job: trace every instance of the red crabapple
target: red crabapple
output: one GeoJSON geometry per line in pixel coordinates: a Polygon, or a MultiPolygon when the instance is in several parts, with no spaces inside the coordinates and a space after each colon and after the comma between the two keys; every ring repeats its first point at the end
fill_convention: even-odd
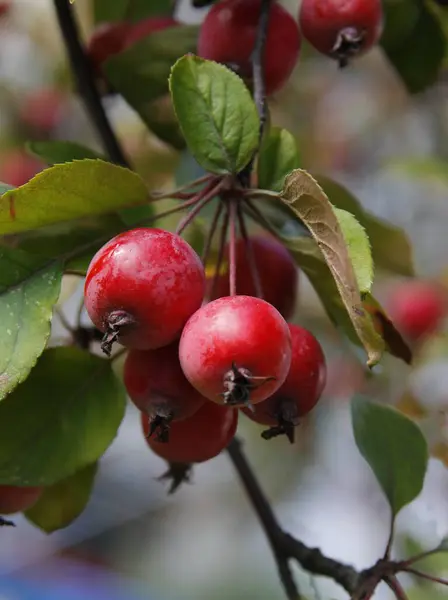
{"type": "Polygon", "coordinates": [[[175,20],[171,16],[166,17],[156,17],[148,18],[131,25],[128,30],[125,37],[125,48],[129,47],[153,33],[173,27],[177,27],[181,24],[175,20]]]}
{"type": "Polygon", "coordinates": [[[297,325],[289,324],[292,343],[292,354],[289,372],[283,384],[273,395],[263,402],[253,407],[253,411],[243,408],[246,415],[255,422],[272,427],[261,435],[267,439],[280,434],[286,434],[292,443],[294,438],[294,427],[298,425],[300,418],[310,412],[319,400],[326,383],[326,362],[321,346],[315,337],[307,330],[297,325]]]}
{"type": "Polygon", "coordinates": [[[309,43],[321,53],[337,59],[341,66],[345,66],[350,59],[366,52],[377,42],[381,34],[383,17],[381,0],[302,0],[299,15],[299,23],[303,35],[309,43]]]}
{"type": "Polygon", "coordinates": [[[192,416],[206,400],[186,379],[180,366],[178,351],[178,343],[175,342],[167,346],[154,350],[132,350],[128,353],[124,367],[124,381],[129,397],[140,410],[148,415],[151,423],[151,434],[157,430],[159,437],[166,438],[169,424],[192,416]]]}
{"type": "Polygon", "coordinates": [[[0,158],[0,181],[15,187],[21,186],[25,184],[44,168],[44,164],[38,160],[28,155],[23,150],[14,150],[4,154],[0,158]]]}
{"type": "MultiPolygon", "coordinates": [[[[261,6],[261,0],[223,0],[213,5],[202,24],[198,40],[197,54],[204,58],[233,66],[241,76],[250,80],[252,75],[251,58],[254,46],[261,6]]],[[[298,58],[301,44],[301,37],[297,24],[291,15],[279,3],[272,3],[265,49],[264,70],[266,89],[266,94],[272,94],[280,89],[290,77],[298,58]]]]}
{"type": "Polygon", "coordinates": [[[0,18],[7,16],[11,8],[11,0],[2,0],[4,1],[0,1],[0,18]]]}
{"type": "Polygon", "coordinates": [[[24,487],[4,485],[0,485],[0,515],[8,515],[27,510],[36,503],[43,491],[43,487],[24,487]]]}
{"type": "Polygon", "coordinates": [[[394,323],[401,332],[411,340],[417,340],[436,331],[447,313],[447,296],[445,290],[437,284],[429,281],[409,280],[396,286],[388,299],[388,307],[390,315],[394,323]]]}
{"type": "Polygon", "coordinates": [[[177,235],[161,229],[151,228],[138,228],[118,235],[101,248],[92,259],[86,276],[85,289],[85,304],[87,312],[97,328],[104,332],[103,350],[109,355],[112,343],[116,340],[128,347],[139,349],[155,349],[169,344],[179,337],[186,321],[202,304],[205,288],[205,275],[201,261],[190,245],[177,235]]]}
{"type": "Polygon", "coordinates": [[[189,319],[182,333],[179,349],[180,362],[184,373],[192,385],[203,395],[214,402],[237,406],[261,402],[270,396],[281,386],[287,375],[291,360],[291,341],[288,327],[284,319],[276,309],[265,301],[258,298],[246,296],[234,296],[217,299],[202,307],[189,319]]]}
{"type": "Polygon", "coordinates": [[[236,431],[238,418],[238,411],[232,408],[218,405],[211,402],[205,402],[193,416],[188,419],[172,423],[170,430],[170,438],[166,443],[147,436],[150,432],[150,418],[142,412],[141,419],[143,429],[148,445],[160,457],[172,463],[200,463],[212,459],[225,449],[233,437],[236,431]]]}
{"type": "Polygon", "coordinates": [[[51,130],[61,121],[66,103],[66,97],[62,92],[56,89],[48,88],[43,88],[33,91],[25,97],[20,107],[20,115],[21,121],[30,127],[43,132],[47,132],[51,130]]]}
{"type": "MultiPolygon", "coordinates": [[[[294,310],[297,290],[298,271],[291,256],[284,246],[273,238],[259,235],[250,238],[252,249],[260,280],[264,300],[273,305],[282,315],[286,319],[290,318],[294,310]]],[[[236,288],[239,295],[256,296],[256,288],[250,263],[248,259],[248,252],[244,239],[239,238],[236,245],[236,288]]],[[[229,295],[229,273],[227,271],[218,277],[217,283],[212,299],[229,295]]],[[[225,255],[228,260],[229,249],[227,245],[225,255]]]]}

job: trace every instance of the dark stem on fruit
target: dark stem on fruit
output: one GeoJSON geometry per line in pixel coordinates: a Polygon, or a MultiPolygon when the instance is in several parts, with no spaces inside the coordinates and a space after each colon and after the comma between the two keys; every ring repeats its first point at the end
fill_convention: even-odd
{"type": "Polygon", "coordinates": [[[84,51],[73,12],[73,8],[69,0],[53,0],[57,17],[78,89],[93,124],[96,128],[105,150],[111,160],[115,163],[129,168],[129,164],[123,152],[106,115],[96,83],[90,62],[84,51]]]}
{"type": "Polygon", "coordinates": [[[208,230],[204,245],[201,259],[204,267],[205,268],[207,264],[209,257],[213,240],[218,224],[224,206],[221,200],[219,200],[214,213],[212,221],[208,230]]]}
{"type": "Polygon", "coordinates": [[[253,376],[249,370],[243,367],[239,367],[233,362],[231,369],[224,375],[223,382],[223,387],[225,391],[221,394],[226,405],[233,406],[244,406],[252,411],[253,408],[250,402],[250,396],[251,392],[269,381],[275,380],[274,376],[253,376]]]}
{"type": "Polygon", "coordinates": [[[9,520],[5,519],[2,517],[0,517],[0,527],[6,526],[11,527],[15,527],[15,523],[9,520]]]}
{"type": "Polygon", "coordinates": [[[365,30],[360,30],[354,27],[346,27],[339,32],[331,53],[333,57],[337,60],[340,68],[344,68],[349,64],[350,60],[358,55],[362,47],[365,37],[365,30]]]}
{"type": "Polygon", "coordinates": [[[237,273],[237,261],[236,257],[237,235],[237,200],[234,198],[230,198],[228,206],[230,226],[229,241],[229,286],[230,296],[235,296],[237,293],[236,285],[237,273]]]}
{"type": "Polygon", "coordinates": [[[118,339],[123,330],[124,329],[128,329],[136,325],[136,321],[127,311],[121,310],[111,311],[107,318],[106,329],[101,344],[101,350],[109,357],[111,356],[112,346],[118,339]]]}
{"type": "Polygon", "coordinates": [[[170,424],[173,419],[173,414],[169,413],[164,415],[158,414],[151,418],[149,425],[149,429],[147,437],[149,439],[156,433],[156,441],[163,443],[169,443],[169,438],[170,424]]]}
{"type": "Polygon", "coordinates": [[[192,199],[188,201],[188,205],[192,205],[192,209],[188,213],[177,225],[176,232],[179,236],[188,227],[203,208],[218,195],[224,184],[222,180],[219,180],[217,184],[215,180],[207,186],[192,199]]]}
{"type": "Polygon", "coordinates": [[[212,298],[215,296],[218,280],[220,276],[221,272],[222,265],[224,257],[225,246],[227,238],[228,229],[229,221],[229,211],[227,205],[226,208],[221,228],[218,250],[218,254],[215,271],[210,292],[210,297],[212,298]]]}
{"type": "Polygon", "coordinates": [[[156,479],[159,481],[169,481],[170,485],[168,489],[168,494],[173,494],[178,489],[181,484],[191,482],[191,477],[193,465],[186,463],[168,463],[168,470],[156,479]]]}
{"type": "Polygon", "coordinates": [[[248,233],[245,221],[245,216],[242,209],[241,202],[240,200],[238,203],[238,217],[240,233],[244,241],[249,267],[254,285],[256,296],[262,299],[263,297],[263,293],[259,271],[256,261],[253,245],[248,233]]]}

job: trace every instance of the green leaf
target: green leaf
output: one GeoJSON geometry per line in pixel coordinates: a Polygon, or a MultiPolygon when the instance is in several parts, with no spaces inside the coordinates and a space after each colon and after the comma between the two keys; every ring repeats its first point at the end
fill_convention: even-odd
{"type": "Polygon", "coordinates": [[[89,500],[93,486],[97,470],[97,464],[95,463],[77,472],[73,475],[46,488],[36,504],[24,514],[27,519],[46,533],[51,533],[59,529],[66,527],[74,521],[84,510],[89,500]]]}
{"type": "Polygon", "coordinates": [[[373,216],[364,210],[357,200],[346,188],[332,180],[321,176],[316,176],[316,180],[330,199],[332,204],[338,208],[352,213],[366,231],[371,244],[373,260],[376,266],[404,276],[414,276],[412,257],[412,248],[405,234],[401,229],[373,216]]]}
{"type": "Polygon", "coordinates": [[[300,159],[296,141],[293,135],[285,129],[272,127],[269,132],[264,138],[258,159],[258,187],[264,189],[276,191],[281,191],[283,187],[285,177],[292,171],[300,167],[300,159]]]}
{"type": "MultiPolygon", "coordinates": [[[[375,330],[372,320],[362,305],[362,301],[357,279],[344,236],[332,206],[322,189],[308,172],[301,170],[296,170],[285,179],[285,185],[280,198],[289,207],[306,226],[317,244],[336,285],[341,300],[357,334],[363,345],[368,355],[368,365],[372,366],[378,363],[384,348],[384,342],[375,330]]],[[[320,275],[323,269],[319,267],[320,275]]],[[[315,258],[312,263],[317,264],[315,258]]]]}
{"type": "MultiPolygon", "coordinates": [[[[396,7],[392,27],[400,27],[398,34],[398,39],[394,39],[392,30],[387,31],[383,42],[383,48],[389,60],[398,73],[409,92],[414,93],[420,92],[436,82],[446,54],[447,45],[443,29],[437,17],[425,3],[414,0],[410,2],[401,2],[400,7],[396,7]],[[418,10],[418,16],[414,13],[418,10]]],[[[386,3],[386,23],[388,14],[386,3]]],[[[393,1],[389,0],[389,7],[393,1]]]]}
{"type": "Polygon", "coordinates": [[[351,405],[352,422],[355,440],[361,454],[368,463],[387,498],[394,516],[406,505],[416,498],[422,489],[428,461],[428,448],[424,437],[418,426],[412,421],[391,407],[379,404],[358,396],[353,399],[351,405]]]}
{"type": "Polygon", "coordinates": [[[256,108],[247,87],[237,75],[222,65],[190,55],[182,57],[172,68],[170,79],[170,88],[175,110],[183,133],[189,147],[198,162],[208,171],[218,174],[238,173],[249,163],[258,145],[259,127],[259,120],[256,108]]]}
{"type": "Polygon", "coordinates": [[[171,15],[173,8],[172,0],[94,0],[93,6],[95,23],[127,20],[128,21],[139,21],[147,17],[159,15],[171,15]]]}
{"type": "Polygon", "coordinates": [[[94,151],[77,143],[66,141],[56,141],[33,141],[27,143],[27,150],[47,164],[51,165],[85,159],[98,159],[107,160],[94,151]]]}
{"type": "Polygon", "coordinates": [[[384,26],[380,41],[382,47],[389,51],[406,44],[410,37],[413,33],[419,19],[421,2],[420,0],[383,0],[384,26]]]}
{"type": "Polygon", "coordinates": [[[53,166],[41,172],[24,185],[3,194],[0,198],[0,234],[16,233],[82,217],[108,213],[127,206],[146,204],[150,198],[144,182],[139,176],[128,169],[99,160],[87,159],[53,166]]]}
{"type": "Polygon", "coordinates": [[[168,81],[173,64],[182,56],[195,50],[197,42],[198,27],[185,25],[154,32],[121,53],[110,58],[103,67],[107,77],[115,90],[119,92],[153,132],[177,148],[183,149],[184,142],[170,104],[168,93],[169,89],[168,81]],[[168,96],[167,100],[162,98],[168,96]]]}
{"type": "Polygon", "coordinates": [[[2,399],[26,378],[44,349],[48,340],[53,307],[59,298],[63,264],[57,260],[49,262],[20,250],[0,247],[0,321],[2,325],[2,342],[0,346],[0,399],[2,399]]]}
{"type": "Polygon", "coordinates": [[[333,207],[333,210],[337,218],[345,240],[349,253],[350,258],[354,269],[361,294],[370,291],[373,282],[374,268],[371,252],[370,242],[365,230],[362,226],[352,214],[344,210],[333,207]]]}
{"type": "Polygon", "coordinates": [[[126,397],[122,384],[114,375],[110,361],[90,354],[73,347],[60,347],[46,350],[27,379],[10,394],[0,405],[0,483],[11,485],[38,485],[49,486],[93,463],[100,458],[113,440],[124,415],[126,397]]]}

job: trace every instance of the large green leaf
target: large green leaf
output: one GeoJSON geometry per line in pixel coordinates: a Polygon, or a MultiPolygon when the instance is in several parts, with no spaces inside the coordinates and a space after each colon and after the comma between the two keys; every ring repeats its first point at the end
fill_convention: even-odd
{"type": "Polygon", "coordinates": [[[12,485],[51,485],[98,460],[113,440],[124,415],[126,396],[122,385],[112,371],[111,362],[73,347],[58,347],[45,351],[27,379],[16,388],[0,405],[0,483],[12,485]]]}
{"type": "Polygon", "coordinates": [[[370,291],[373,283],[374,266],[371,251],[370,241],[363,227],[352,214],[344,210],[333,207],[333,211],[336,216],[343,234],[344,238],[355,273],[361,294],[370,291]]]}
{"type": "Polygon", "coordinates": [[[247,87],[237,75],[222,65],[190,55],[182,57],[173,67],[170,78],[170,88],[175,110],[183,133],[189,147],[196,159],[206,170],[218,174],[238,173],[249,163],[258,145],[259,129],[259,120],[256,108],[247,87]]]}
{"type": "Polygon", "coordinates": [[[155,32],[130,47],[123,52],[110,58],[103,67],[107,77],[112,85],[136,111],[149,128],[157,135],[177,148],[182,148],[184,143],[169,101],[163,99],[169,92],[168,81],[172,66],[181,56],[195,51],[196,47],[198,28],[194,26],[178,26],[155,32]]]}
{"type": "Polygon", "coordinates": [[[109,213],[123,207],[144,204],[149,201],[149,194],[144,182],[139,176],[128,169],[99,160],[87,159],[53,166],[41,172],[23,186],[6,192],[0,198],[0,234],[16,233],[82,217],[109,213]]]}
{"type": "Polygon", "coordinates": [[[63,266],[60,260],[48,261],[20,250],[0,247],[0,320],[2,327],[2,342],[0,346],[0,399],[4,398],[19,383],[25,379],[45,348],[49,335],[53,307],[59,297],[63,266]]]}
{"type": "Polygon", "coordinates": [[[379,404],[358,396],[352,400],[351,407],[353,429],[356,443],[360,452],[368,463],[375,475],[388,500],[394,516],[406,505],[416,498],[422,489],[428,461],[428,448],[424,437],[418,426],[412,421],[391,407],[379,404]]]}
{"type": "Polygon", "coordinates": [[[331,179],[321,176],[315,176],[316,180],[330,199],[332,204],[338,208],[345,210],[353,214],[366,231],[371,244],[373,260],[376,266],[406,276],[413,276],[412,249],[404,232],[400,229],[366,212],[355,197],[344,187],[331,179]]]}
{"type": "Polygon", "coordinates": [[[394,0],[389,0],[385,4],[385,13],[386,30],[381,42],[384,50],[390,62],[398,73],[409,92],[414,93],[420,92],[436,82],[446,54],[447,44],[442,26],[437,17],[425,3],[418,0],[394,0]]]}
{"type": "Polygon", "coordinates": [[[51,165],[85,159],[105,159],[96,152],[75,142],[51,140],[52,141],[36,141],[28,142],[27,146],[27,150],[47,164],[51,165]]]}
{"type": "Polygon", "coordinates": [[[292,171],[300,167],[300,160],[296,140],[290,132],[283,128],[272,127],[264,138],[258,158],[258,187],[264,189],[276,191],[281,191],[283,187],[285,177],[292,171]]]}
{"type": "Polygon", "coordinates": [[[384,342],[375,329],[371,317],[364,309],[356,275],[344,235],[332,206],[323,190],[308,172],[301,170],[295,170],[285,180],[285,185],[280,197],[283,201],[298,217],[306,226],[317,244],[333,278],[343,304],[357,334],[367,353],[369,366],[373,366],[380,360],[384,347],[384,342]]]}
{"type": "Polygon", "coordinates": [[[172,13],[173,9],[173,0],[94,0],[93,5],[94,19],[95,23],[127,20],[128,21],[139,21],[147,17],[159,15],[168,15],[172,13]]]}
{"type": "Polygon", "coordinates": [[[59,529],[66,527],[70,524],[82,513],[88,502],[93,486],[97,469],[96,463],[77,472],[73,475],[46,488],[36,504],[25,513],[26,518],[32,523],[47,533],[51,533],[59,529]]]}

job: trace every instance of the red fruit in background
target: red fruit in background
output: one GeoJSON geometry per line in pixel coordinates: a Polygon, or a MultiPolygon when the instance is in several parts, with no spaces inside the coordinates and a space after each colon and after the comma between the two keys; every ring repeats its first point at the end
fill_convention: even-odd
{"type": "Polygon", "coordinates": [[[98,70],[105,61],[114,55],[121,52],[138,41],[155,32],[171,27],[177,26],[180,24],[171,17],[157,17],[155,18],[149,18],[136,23],[123,22],[111,23],[104,23],[97,27],[93,33],[88,43],[87,50],[92,62],[98,70]]]}
{"type": "Polygon", "coordinates": [[[269,398],[263,402],[253,407],[253,412],[249,409],[243,409],[244,413],[252,420],[258,423],[269,426],[273,428],[262,434],[267,439],[285,433],[293,441],[294,427],[299,424],[299,419],[311,411],[318,401],[323,391],[326,381],[326,363],[322,349],[317,339],[307,330],[297,325],[289,324],[292,344],[291,364],[288,375],[280,388],[269,398]]]}
{"type": "Polygon", "coordinates": [[[24,487],[0,485],[0,515],[8,515],[27,510],[36,503],[43,491],[43,487],[24,487]]]}
{"type": "MultiPolygon", "coordinates": [[[[261,0],[223,0],[213,5],[202,24],[198,40],[198,55],[206,59],[228,64],[235,67],[242,76],[250,79],[252,75],[251,56],[254,46],[261,6],[261,0]]],[[[264,69],[266,89],[267,94],[271,94],[279,90],[286,82],[290,76],[298,59],[301,43],[301,37],[297,24],[291,15],[281,6],[277,3],[272,3],[265,49],[264,69]]]]}
{"type": "Polygon", "coordinates": [[[46,166],[38,160],[28,155],[23,150],[13,150],[0,156],[0,181],[15,187],[18,187],[25,184],[46,166]]]}
{"type": "Polygon", "coordinates": [[[446,292],[442,287],[435,283],[427,281],[410,280],[397,285],[388,298],[387,305],[391,318],[398,329],[411,340],[415,340],[433,333],[438,329],[447,313],[447,297],[446,292]]]}
{"type": "Polygon", "coordinates": [[[150,419],[142,412],[141,419],[143,429],[148,445],[158,456],[172,463],[199,463],[212,459],[225,449],[233,437],[236,431],[238,418],[238,410],[218,405],[211,402],[205,402],[193,416],[188,419],[173,423],[170,429],[169,442],[161,442],[151,437],[147,437],[150,430],[150,419]]]}
{"type": "Polygon", "coordinates": [[[184,373],[192,385],[204,396],[217,403],[226,403],[230,405],[244,405],[261,402],[274,393],[284,381],[289,370],[291,359],[291,343],[289,329],[284,319],[273,306],[258,298],[246,296],[232,296],[218,299],[202,307],[189,319],[182,333],[179,349],[180,362],[184,373]]]}
{"type": "MultiPolygon", "coordinates": [[[[252,236],[250,240],[263,294],[263,299],[273,305],[282,315],[286,319],[290,318],[293,313],[296,299],[298,272],[292,257],[283,245],[272,238],[264,236],[252,236]]],[[[239,295],[256,296],[256,288],[250,263],[246,243],[241,237],[236,243],[236,288],[239,295]]],[[[218,277],[218,278],[212,299],[230,295],[228,271],[218,277]]],[[[228,261],[229,251],[228,244],[225,251],[225,256],[228,261]]]]}
{"type": "Polygon", "coordinates": [[[205,275],[201,261],[191,246],[178,235],[157,228],[139,228],[122,233],[111,240],[96,253],[91,262],[86,276],[85,289],[85,307],[95,326],[106,334],[103,344],[104,351],[109,354],[111,345],[116,340],[128,347],[140,349],[153,349],[167,345],[179,337],[186,321],[202,304],[205,288],[205,275]]]}
{"type": "Polygon", "coordinates": [[[299,23],[303,35],[309,43],[321,53],[339,59],[341,66],[346,65],[348,60],[369,50],[379,39],[382,29],[382,0],[302,0],[299,15],[299,23]]]}
{"type": "Polygon", "coordinates": [[[4,17],[7,15],[11,8],[11,0],[6,0],[4,1],[0,1],[0,18],[4,17]]]}
{"type": "Polygon", "coordinates": [[[206,400],[191,385],[185,377],[179,363],[178,348],[178,343],[176,342],[168,346],[154,350],[132,350],[128,353],[124,367],[124,382],[129,396],[135,405],[150,418],[152,431],[157,430],[162,437],[167,430],[168,423],[191,417],[206,400]]]}
{"type": "Polygon", "coordinates": [[[51,130],[59,123],[62,118],[66,104],[66,96],[59,90],[49,88],[47,89],[41,89],[33,91],[25,97],[20,108],[20,115],[21,121],[30,127],[42,131],[47,132],[51,130]]]}

